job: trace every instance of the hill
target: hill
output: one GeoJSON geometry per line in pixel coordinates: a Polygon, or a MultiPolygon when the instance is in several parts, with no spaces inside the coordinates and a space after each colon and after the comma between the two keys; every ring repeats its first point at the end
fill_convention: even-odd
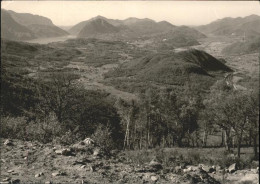
{"type": "Polygon", "coordinates": [[[117,33],[119,30],[120,29],[110,24],[105,20],[101,19],[96,19],[89,22],[84,26],[80,32],[79,31],[78,37],[87,37],[99,34],[102,34],[117,33]]]}
{"type": "Polygon", "coordinates": [[[6,39],[15,40],[28,40],[38,38],[46,38],[69,35],[68,34],[68,33],[60,28],[54,25],[51,20],[47,18],[42,16],[34,15],[27,13],[17,13],[13,11],[10,11],[2,10],[2,37],[6,39]]]}
{"type": "Polygon", "coordinates": [[[131,90],[131,88],[135,88],[133,85],[146,87],[147,84],[155,84],[164,86],[168,85],[172,85],[183,86],[186,82],[190,81],[192,84],[200,86],[201,89],[207,89],[216,81],[216,77],[219,73],[226,72],[231,72],[232,70],[224,64],[212,56],[203,51],[196,50],[192,49],[176,53],[172,52],[164,53],[151,54],[124,64],[123,64],[117,69],[106,74],[108,82],[117,87],[124,86],[124,90],[131,90]]]}
{"type": "Polygon", "coordinates": [[[222,50],[222,53],[228,55],[239,55],[244,54],[259,53],[260,49],[260,37],[256,38],[258,39],[252,39],[245,41],[236,42],[226,47],[222,50]]]}
{"type": "Polygon", "coordinates": [[[203,33],[208,34],[218,35],[225,36],[235,35],[236,36],[245,36],[243,35],[249,36],[253,36],[260,35],[260,26],[259,22],[260,20],[260,16],[255,15],[251,15],[243,18],[240,17],[236,18],[229,18],[231,17],[221,19],[213,22],[209,24],[197,27],[196,29],[203,33]]]}
{"type": "Polygon", "coordinates": [[[14,20],[7,11],[3,10],[1,10],[1,37],[4,38],[12,40],[27,40],[36,38],[35,34],[29,29],[25,26],[21,25],[14,20]]]}

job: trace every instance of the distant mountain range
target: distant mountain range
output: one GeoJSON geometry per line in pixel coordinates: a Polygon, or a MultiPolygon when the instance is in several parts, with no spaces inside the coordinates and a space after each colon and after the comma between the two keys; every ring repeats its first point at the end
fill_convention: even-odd
{"type": "Polygon", "coordinates": [[[68,33],[60,28],[54,25],[51,20],[47,18],[42,16],[34,15],[27,13],[17,13],[13,11],[1,9],[1,37],[6,39],[13,40],[28,40],[38,38],[45,38],[63,36],[68,35],[68,33]]]}
{"type": "Polygon", "coordinates": [[[190,46],[200,44],[196,39],[207,37],[195,29],[185,26],[176,26],[166,21],[156,22],[153,20],[147,18],[141,19],[131,17],[124,20],[110,19],[100,16],[98,16],[79,23],[74,26],[68,30],[70,33],[75,35],[80,38],[97,38],[115,40],[128,39],[138,39],[149,40],[153,43],[160,43],[156,45],[163,48],[171,49],[174,47],[190,46]]]}
{"type": "Polygon", "coordinates": [[[29,14],[30,13],[19,13],[9,10],[2,10],[2,14],[1,18],[2,24],[1,28],[2,38],[13,40],[28,40],[36,38],[46,38],[62,36],[70,34],[75,35],[80,38],[95,38],[116,40],[129,39],[138,39],[151,40],[154,42],[160,42],[164,41],[163,45],[168,45],[174,43],[174,46],[178,47],[185,46],[189,46],[199,44],[198,39],[203,38],[210,34],[220,36],[242,36],[251,39],[260,36],[260,16],[252,15],[242,18],[226,18],[215,21],[209,24],[192,28],[187,26],[176,26],[166,21],[157,22],[147,18],[141,19],[132,17],[123,20],[113,19],[109,19],[105,17],[99,16],[81,22],[71,27],[66,27],[66,31],[54,25],[50,19],[42,16],[29,14]]]}
{"type": "Polygon", "coordinates": [[[231,17],[220,19],[218,20],[206,25],[196,27],[197,30],[205,34],[219,35],[222,36],[233,36],[231,35],[238,36],[244,36],[249,38],[257,36],[257,37],[260,36],[260,16],[256,15],[251,15],[241,18],[242,17],[234,18],[229,18],[231,17]]]}

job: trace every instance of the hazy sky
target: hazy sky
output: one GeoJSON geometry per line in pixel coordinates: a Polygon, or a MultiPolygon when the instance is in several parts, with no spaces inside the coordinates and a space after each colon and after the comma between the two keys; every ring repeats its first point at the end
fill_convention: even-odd
{"type": "Polygon", "coordinates": [[[98,15],[104,16],[108,18],[119,19],[124,19],[129,17],[146,18],[150,18],[157,21],[165,20],[177,25],[197,25],[206,24],[214,20],[226,17],[242,17],[253,14],[260,15],[260,3],[257,1],[6,1],[2,3],[2,8],[22,13],[30,13],[48,17],[57,25],[70,26],[98,15]]]}

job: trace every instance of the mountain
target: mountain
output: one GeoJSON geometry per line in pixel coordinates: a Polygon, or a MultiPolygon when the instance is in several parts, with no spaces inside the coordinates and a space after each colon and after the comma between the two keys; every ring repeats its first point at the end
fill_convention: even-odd
{"type": "Polygon", "coordinates": [[[88,24],[92,22],[96,22],[98,20],[103,20],[113,26],[118,28],[118,31],[129,33],[129,36],[133,36],[135,37],[142,36],[145,34],[151,34],[165,32],[170,30],[175,27],[175,26],[165,21],[159,22],[158,23],[150,19],[144,18],[146,19],[130,18],[123,20],[109,19],[101,16],[97,16],[86,21],[81,22],[72,27],[69,31],[71,34],[78,35],[83,28],[88,24]]]}
{"type": "Polygon", "coordinates": [[[169,23],[165,21],[161,22],[158,23],[150,19],[144,18],[146,19],[141,19],[131,18],[123,21],[124,25],[128,26],[128,28],[132,30],[141,36],[141,35],[154,34],[160,34],[164,32],[166,32],[171,30],[176,26],[174,26],[169,23]]]}
{"type": "Polygon", "coordinates": [[[27,27],[20,24],[15,21],[7,11],[2,9],[1,12],[1,37],[6,39],[15,40],[27,40],[36,38],[36,35],[29,29],[27,27]]]}
{"type": "Polygon", "coordinates": [[[241,17],[235,18],[231,18],[229,17],[218,20],[206,25],[196,27],[196,29],[205,34],[209,34],[227,36],[234,35],[238,36],[242,36],[246,35],[250,37],[259,36],[260,34],[260,16],[256,15],[252,15],[242,18],[241,17]]]}
{"type": "Polygon", "coordinates": [[[9,10],[8,11],[8,12],[15,21],[20,24],[23,25],[27,26],[28,25],[34,24],[45,25],[54,26],[54,25],[51,20],[45,17],[37,15],[35,15],[27,13],[17,13],[13,11],[9,10]]]}
{"type": "Polygon", "coordinates": [[[236,42],[226,47],[222,50],[222,53],[228,55],[239,55],[244,54],[259,53],[260,51],[260,37],[259,37],[255,39],[251,39],[243,41],[236,42]]]}
{"type": "Polygon", "coordinates": [[[116,27],[111,24],[110,24],[105,20],[100,18],[87,22],[86,24],[81,30],[78,35],[78,37],[87,37],[100,34],[104,34],[115,33],[119,32],[119,28],[116,27]]]}
{"type": "Polygon", "coordinates": [[[68,35],[68,33],[60,28],[54,25],[51,20],[47,18],[42,16],[34,15],[27,13],[17,13],[13,11],[7,10],[9,11],[5,10],[2,9],[2,26],[1,24],[2,30],[2,37],[7,39],[14,40],[28,40],[38,38],[46,38],[62,36],[68,35]]]}

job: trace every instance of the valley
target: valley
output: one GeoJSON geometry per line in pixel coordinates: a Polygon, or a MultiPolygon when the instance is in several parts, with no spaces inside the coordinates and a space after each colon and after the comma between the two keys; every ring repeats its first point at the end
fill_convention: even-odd
{"type": "Polygon", "coordinates": [[[259,130],[259,65],[260,31],[252,26],[260,19],[258,15],[252,15],[241,18],[225,18],[206,25],[194,27],[176,26],[166,21],[156,21],[146,18],[111,19],[99,16],[80,22],[65,31],[54,25],[50,19],[40,16],[4,10],[1,44],[1,73],[2,77],[1,104],[2,123],[0,132],[2,136],[1,143],[2,150],[0,183],[124,183],[177,183],[192,184],[196,183],[213,184],[228,183],[233,184],[258,183],[259,177],[259,130]]]}

